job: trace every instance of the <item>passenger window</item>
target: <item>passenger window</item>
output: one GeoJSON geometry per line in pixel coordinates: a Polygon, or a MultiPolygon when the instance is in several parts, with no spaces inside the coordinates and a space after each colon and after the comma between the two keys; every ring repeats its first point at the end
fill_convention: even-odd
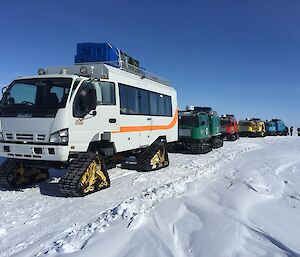
{"type": "Polygon", "coordinates": [[[131,87],[127,87],[127,100],[128,98],[127,113],[130,114],[139,114],[139,104],[138,99],[139,101],[138,94],[138,90],[135,88],[131,87]]]}
{"type": "Polygon", "coordinates": [[[159,115],[158,108],[158,94],[154,93],[155,92],[150,92],[150,115],[159,115]]]}
{"type": "Polygon", "coordinates": [[[158,114],[162,116],[165,115],[166,111],[165,106],[166,108],[165,104],[165,100],[163,95],[159,94],[158,95],[158,114]]]}
{"type": "Polygon", "coordinates": [[[122,84],[119,84],[120,102],[120,113],[123,114],[151,115],[156,116],[172,116],[171,97],[142,89],[122,84]]]}
{"type": "Polygon", "coordinates": [[[150,114],[149,97],[149,92],[145,90],[141,89],[139,89],[139,104],[140,114],[144,115],[148,115],[150,114]]]}
{"type": "Polygon", "coordinates": [[[120,101],[120,113],[122,114],[126,114],[127,112],[127,107],[128,103],[127,94],[126,86],[119,84],[120,101]]]}
{"type": "Polygon", "coordinates": [[[165,106],[166,114],[165,112],[166,116],[167,116],[171,117],[172,115],[172,108],[171,97],[169,96],[164,96],[165,100],[165,102],[166,108],[165,106]]]}
{"type": "Polygon", "coordinates": [[[97,105],[114,105],[116,104],[115,99],[115,87],[114,83],[110,82],[105,82],[101,81],[96,83],[97,99],[97,105]]]}

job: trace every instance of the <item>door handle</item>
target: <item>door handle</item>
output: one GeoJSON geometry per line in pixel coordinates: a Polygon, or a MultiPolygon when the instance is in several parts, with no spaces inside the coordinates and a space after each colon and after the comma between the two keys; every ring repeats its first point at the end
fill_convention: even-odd
{"type": "Polygon", "coordinates": [[[146,119],[149,121],[153,119],[150,117],[146,119]]]}
{"type": "Polygon", "coordinates": [[[114,118],[110,118],[109,121],[109,123],[116,123],[116,119],[114,118]]]}

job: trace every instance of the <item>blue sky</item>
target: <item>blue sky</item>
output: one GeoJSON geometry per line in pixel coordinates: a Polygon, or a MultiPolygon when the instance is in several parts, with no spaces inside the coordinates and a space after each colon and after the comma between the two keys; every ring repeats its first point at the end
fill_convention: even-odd
{"type": "Polygon", "coordinates": [[[2,0],[1,5],[0,70],[0,85],[5,85],[18,76],[35,74],[38,67],[69,64],[73,63],[77,42],[110,42],[140,61],[142,67],[169,79],[178,92],[179,105],[182,109],[187,105],[211,106],[220,113],[234,113],[238,118],[253,117],[260,117],[264,119],[279,117],[286,121],[289,126],[300,126],[300,14],[300,0],[240,0],[158,1],[130,0],[116,1],[66,0],[38,1],[33,0],[21,1],[12,1],[2,0]]]}

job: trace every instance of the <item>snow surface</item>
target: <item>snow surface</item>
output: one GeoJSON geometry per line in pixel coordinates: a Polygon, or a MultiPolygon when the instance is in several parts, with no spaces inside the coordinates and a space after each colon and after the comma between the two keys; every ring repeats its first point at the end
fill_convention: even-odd
{"type": "Polygon", "coordinates": [[[109,189],[81,198],[66,198],[59,195],[57,185],[61,172],[56,170],[51,170],[51,179],[37,186],[17,191],[0,191],[0,256],[113,256],[122,257],[145,256],[153,257],[162,256],[199,256],[203,257],[256,256],[281,256],[296,257],[300,255],[300,137],[269,137],[265,138],[243,138],[236,142],[225,142],[224,147],[203,155],[170,154],[170,167],[150,173],[141,173],[117,168],[109,170],[112,184],[109,189]]]}

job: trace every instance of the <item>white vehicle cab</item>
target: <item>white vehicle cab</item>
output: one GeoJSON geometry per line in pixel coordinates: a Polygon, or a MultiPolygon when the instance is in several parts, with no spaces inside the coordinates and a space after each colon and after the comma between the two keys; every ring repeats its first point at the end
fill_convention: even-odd
{"type": "Polygon", "coordinates": [[[16,188],[44,180],[48,178],[48,168],[53,167],[65,168],[65,174],[60,181],[60,188],[65,195],[74,196],[82,196],[109,187],[110,183],[105,163],[107,161],[123,160],[124,157],[135,154],[136,158],[135,168],[140,171],[148,171],[165,167],[169,165],[166,143],[177,140],[177,122],[178,116],[176,91],[164,82],[159,79],[136,67],[124,62],[120,58],[118,66],[107,63],[81,63],[69,66],[40,69],[38,76],[19,78],[15,80],[6,88],[1,101],[0,127],[1,131],[0,156],[7,157],[0,170],[0,187],[12,187],[16,188]]]}

